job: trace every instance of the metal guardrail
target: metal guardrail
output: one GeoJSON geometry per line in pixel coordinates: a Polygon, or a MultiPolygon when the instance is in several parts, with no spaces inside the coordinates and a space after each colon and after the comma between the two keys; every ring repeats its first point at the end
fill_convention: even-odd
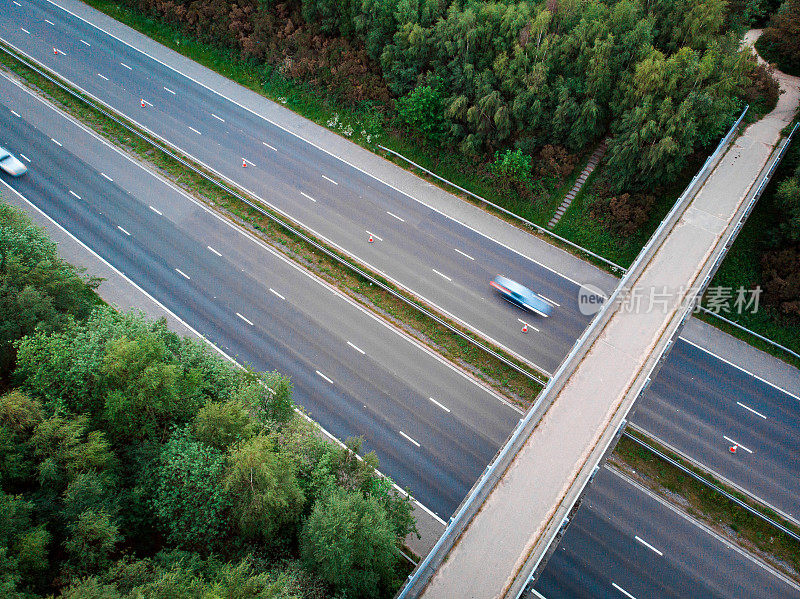
{"type": "Polygon", "coordinates": [[[643,440],[624,430],[623,436],[632,440],[671,465],[679,469],[707,487],[713,490],[744,509],[749,513],[757,517],[799,542],[800,542],[800,535],[794,531],[777,522],[761,512],[755,509],[742,500],[704,478],[682,464],[653,447],[643,440]]]}
{"type": "MultiPolygon", "coordinates": [[[[461,331],[429,310],[396,291],[366,271],[351,263],[301,231],[273,214],[175,153],[181,151],[155,134],[142,127],[149,135],[145,135],[138,128],[128,124],[116,116],[116,111],[100,99],[73,84],[82,93],[78,93],[58,80],[59,76],[11,44],[0,38],[0,49],[61,89],[92,108],[165,154],[218,188],[224,191],[343,266],[424,315],[453,333],[529,379],[543,386],[547,385],[546,381],[526,370],[479,341],[461,331]],[[154,140],[151,136],[158,137],[159,141],[154,140]]],[[[225,179],[224,175],[215,172],[218,177],[225,179]]]]}
{"type": "Polygon", "coordinates": [[[617,272],[625,272],[625,268],[565,238],[554,233],[546,228],[530,221],[454,183],[425,168],[392,149],[379,145],[378,147],[388,153],[399,158],[421,171],[455,189],[467,195],[515,220],[521,222],[524,226],[529,227],[540,233],[542,233],[582,253],[602,262],[617,272]]]}
{"type": "Polygon", "coordinates": [[[736,328],[749,334],[760,340],[769,344],[787,353],[800,360],[800,354],[746,327],[736,322],[726,318],[719,314],[709,310],[703,306],[698,306],[699,310],[714,317],[718,318],[727,324],[736,327],[736,328]]]}
{"type": "MultiPolygon", "coordinates": [[[[745,116],[748,105],[689,184],[625,274],[612,294],[572,348],[526,415],[520,420],[508,440],[482,474],[458,509],[434,547],[414,571],[396,599],[407,599],[418,596],[435,570],[466,528],[482,502],[489,494],[518,451],[566,381],[562,379],[567,371],[574,370],[591,344],[611,317],[612,308],[621,294],[626,291],[628,282],[639,275],[664,237],[668,227],[675,223],[695,192],[698,183],[702,184],[710,173],[709,167],[716,164],[745,116]]],[[[538,562],[532,567],[535,572],[538,562]]]]}

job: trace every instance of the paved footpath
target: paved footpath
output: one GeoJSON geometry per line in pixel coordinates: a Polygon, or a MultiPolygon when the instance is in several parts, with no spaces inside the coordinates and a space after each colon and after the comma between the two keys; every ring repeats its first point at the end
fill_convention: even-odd
{"type": "Polygon", "coordinates": [[[576,369],[566,379],[554,401],[433,576],[421,595],[431,599],[463,597],[486,599],[506,596],[529,557],[541,549],[541,539],[558,523],[557,513],[577,492],[576,485],[596,447],[600,448],[629,408],[649,372],[651,356],[659,354],[680,318],[686,289],[700,283],[717,250],[780,139],[781,130],[791,121],[799,104],[796,85],[781,96],[776,109],[749,127],[731,146],[633,284],[649,298],[651,290],[673,290],[671,303],[663,310],[612,310],[612,315],[576,369]]]}

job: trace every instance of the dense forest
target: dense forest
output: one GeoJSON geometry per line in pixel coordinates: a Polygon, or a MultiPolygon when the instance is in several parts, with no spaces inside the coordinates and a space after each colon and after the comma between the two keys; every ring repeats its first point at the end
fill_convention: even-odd
{"type": "Polygon", "coordinates": [[[311,81],[352,102],[369,103],[394,115],[400,124],[424,135],[432,144],[446,144],[468,155],[492,156],[498,151],[507,152],[508,174],[524,173],[543,149],[555,147],[567,154],[579,152],[609,135],[607,170],[610,192],[633,191],[670,183],[678,177],[692,152],[715,142],[745,104],[764,87],[765,74],[738,44],[744,28],[777,8],[774,0],[567,0],[485,2],[473,0],[214,0],[123,0],[126,4],[178,27],[203,42],[225,47],[244,58],[263,63],[283,76],[311,81]]]}
{"type": "Polygon", "coordinates": [[[99,284],[58,258],[54,244],[21,213],[0,202],[0,524],[0,596],[9,599],[54,596],[73,599],[171,598],[270,598],[381,597],[391,595],[405,574],[398,548],[414,527],[409,500],[395,492],[390,482],[375,474],[376,456],[356,459],[357,440],[344,449],[325,440],[314,426],[294,411],[291,381],[279,374],[237,369],[201,344],[170,332],[164,322],[150,322],[141,315],[118,312],[101,304],[93,291],[99,284]]]}

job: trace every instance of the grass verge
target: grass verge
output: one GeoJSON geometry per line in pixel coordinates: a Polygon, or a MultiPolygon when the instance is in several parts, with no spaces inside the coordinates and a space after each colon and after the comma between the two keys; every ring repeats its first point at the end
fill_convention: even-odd
{"type": "MultiPolygon", "coordinates": [[[[256,235],[327,282],[332,284],[362,305],[432,349],[522,407],[528,407],[542,389],[540,385],[388,292],[382,289],[270,219],[183,165],[168,155],[38,74],[20,61],[0,51],[0,64],[20,78],[30,87],[119,147],[175,183],[188,192],[256,235]]],[[[471,333],[454,323],[448,322],[471,339],[476,339],[471,333]]],[[[506,359],[527,371],[526,366],[505,354],[506,359]]],[[[393,290],[413,301],[411,297],[399,290],[393,290]]],[[[372,275],[389,287],[393,287],[388,282],[372,275]]],[[[335,251],[345,262],[350,259],[335,251]]]]}
{"type": "MultiPolygon", "coordinates": [[[[629,438],[623,436],[608,461],[627,475],[633,478],[688,514],[703,522],[718,533],[760,557],[795,580],[800,580],[800,543],[789,536],[702,483],[698,481],[629,438]]],[[[668,449],[638,433],[628,431],[663,453],[782,525],[796,532],[800,530],[777,514],[734,490],[683,460],[668,449]]]]}

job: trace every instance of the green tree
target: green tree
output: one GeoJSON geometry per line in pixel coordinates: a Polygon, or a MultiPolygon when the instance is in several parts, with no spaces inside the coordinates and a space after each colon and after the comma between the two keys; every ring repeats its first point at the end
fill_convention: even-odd
{"type": "Polygon", "coordinates": [[[775,192],[775,200],[777,207],[781,214],[779,229],[779,242],[800,242],[800,174],[790,177],[780,182],[775,192]]]}
{"type": "Polygon", "coordinates": [[[424,85],[415,87],[409,94],[399,99],[396,104],[396,108],[399,120],[413,131],[417,131],[432,142],[441,142],[447,129],[444,117],[444,101],[440,82],[433,85],[424,85]]]}
{"type": "Polygon", "coordinates": [[[35,427],[43,420],[44,416],[41,403],[19,390],[15,390],[0,396],[0,478],[6,490],[12,487],[22,489],[26,484],[28,479],[33,477],[35,466],[29,440],[35,427]]]}
{"type": "Polygon", "coordinates": [[[110,557],[121,538],[117,526],[106,512],[102,511],[87,510],[79,515],[77,519],[67,525],[67,538],[64,543],[64,549],[67,555],[66,571],[73,576],[81,576],[99,572],[111,563],[110,557]]]}
{"type": "Polygon", "coordinates": [[[395,536],[385,511],[378,502],[357,492],[348,492],[336,489],[323,498],[319,499],[303,527],[301,538],[301,553],[304,563],[320,577],[340,592],[354,598],[370,598],[384,596],[390,592],[396,582],[395,571],[397,557],[395,536]]]}
{"type": "Polygon", "coordinates": [[[275,451],[273,439],[259,435],[241,444],[231,452],[229,460],[230,464],[223,480],[224,489],[231,499],[233,516],[236,520],[239,534],[245,538],[270,540],[281,529],[298,521],[304,505],[304,499],[293,470],[293,462],[283,455],[275,451]]]}
{"type": "Polygon", "coordinates": [[[800,0],[785,0],[770,22],[757,42],[756,47],[761,55],[768,61],[776,63],[781,71],[796,76],[800,75],[800,0]]]}
{"type": "Polygon", "coordinates": [[[81,473],[105,471],[113,466],[114,458],[103,431],[89,430],[88,417],[84,415],[73,417],[55,415],[40,422],[34,429],[31,442],[36,459],[40,484],[50,491],[59,493],[81,473]]]}
{"type": "Polygon", "coordinates": [[[33,526],[33,505],[22,498],[11,496],[0,490],[0,589],[2,596],[11,598],[22,597],[21,589],[34,587],[48,567],[48,544],[51,538],[43,525],[33,526]]]}
{"type": "Polygon", "coordinates": [[[217,545],[227,527],[225,515],[229,507],[229,500],[221,484],[226,468],[226,458],[220,451],[193,440],[186,429],[180,429],[173,434],[162,450],[158,472],[157,486],[153,500],[154,510],[169,540],[177,545],[206,551],[217,545]]]}
{"type": "Polygon", "coordinates": [[[250,372],[244,374],[243,384],[231,394],[231,399],[241,403],[249,409],[256,418],[264,422],[280,423],[289,421],[294,415],[294,405],[292,399],[292,391],[293,387],[290,378],[277,372],[261,373],[250,372]]]}
{"type": "Polygon", "coordinates": [[[250,416],[244,403],[234,400],[223,402],[208,402],[196,415],[192,423],[192,430],[194,438],[216,449],[224,450],[234,444],[251,438],[255,433],[257,428],[250,416]]]}
{"type": "Polygon", "coordinates": [[[97,300],[93,292],[99,284],[100,279],[85,279],[80,270],[58,258],[55,244],[49,240],[43,229],[36,227],[24,213],[4,203],[0,203],[0,378],[6,377],[14,364],[15,356],[14,342],[36,331],[50,332],[64,330],[72,320],[86,318],[97,300]]]}

